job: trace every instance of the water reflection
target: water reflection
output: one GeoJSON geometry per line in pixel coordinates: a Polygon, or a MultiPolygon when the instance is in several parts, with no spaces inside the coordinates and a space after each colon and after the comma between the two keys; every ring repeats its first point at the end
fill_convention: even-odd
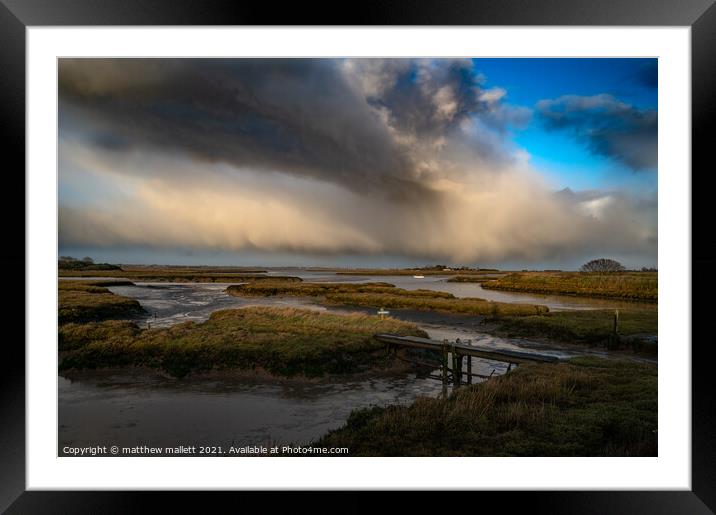
{"type": "Polygon", "coordinates": [[[441,390],[440,382],[411,374],[337,383],[276,382],[211,380],[203,381],[174,381],[144,373],[140,375],[87,373],[74,381],[59,377],[59,446],[96,444],[125,446],[140,445],[170,446],[181,445],[253,445],[273,442],[305,444],[342,425],[352,410],[373,405],[410,404],[420,395],[437,396],[441,390]]]}

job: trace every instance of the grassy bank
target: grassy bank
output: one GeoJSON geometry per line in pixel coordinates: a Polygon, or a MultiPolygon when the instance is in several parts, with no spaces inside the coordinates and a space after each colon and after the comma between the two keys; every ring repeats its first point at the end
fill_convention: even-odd
{"type": "Polygon", "coordinates": [[[64,351],[60,370],[106,367],[143,366],[159,369],[177,377],[182,377],[190,372],[217,369],[263,369],[274,375],[315,377],[328,373],[352,373],[395,364],[385,351],[384,345],[373,338],[373,334],[381,332],[421,336],[427,335],[413,324],[361,314],[340,315],[288,308],[255,307],[214,312],[205,323],[188,322],[167,328],[140,329],[130,323],[109,321],[87,324],[68,324],[60,328],[60,350],[64,351]]]}
{"type": "Polygon", "coordinates": [[[240,282],[271,281],[281,280],[288,282],[300,282],[301,278],[286,276],[269,276],[257,273],[235,272],[212,272],[177,269],[155,270],[129,270],[121,269],[119,270],[60,270],[58,274],[62,277],[116,277],[148,282],[198,282],[202,283],[227,282],[240,282]]]}
{"type": "Polygon", "coordinates": [[[616,272],[604,273],[582,272],[524,272],[522,273],[512,273],[482,284],[482,288],[510,291],[573,295],[595,297],[604,297],[656,302],[658,297],[658,272],[616,272]]]}
{"type": "Polygon", "coordinates": [[[508,374],[477,385],[462,388],[446,399],[421,398],[409,407],[376,408],[354,411],[344,427],[329,433],[315,444],[327,447],[348,447],[353,456],[657,456],[657,370],[655,366],[592,358],[576,358],[561,364],[526,364],[508,374]]]}
{"type": "Polygon", "coordinates": [[[514,316],[525,316],[548,312],[548,307],[539,305],[520,304],[493,302],[475,298],[444,298],[440,297],[393,294],[347,293],[326,295],[326,302],[332,304],[367,307],[382,307],[396,309],[410,309],[493,317],[514,316]]]}
{"type": "Polygon", "coordinates": [[[474,275],[458,275],[448,279],[447,282],[456,283],[483,283],[487,281],[494,280],[494,276],[490,275],[486,276],[474,275]]]}
{"type": "Polygon", "coordinates": [[[362,284],[340,283],[304,283],[296,284],[284,282],[265,282],[254,284],[234,285],[227,288],[227,293],[236,296],[274,296],[278,295],[308,297],[316,298],[326,304],[335,305],[344,305],[377,308],[412,309],[495,317],[508,316],[526,316],[549,312],[547,307],[535,305],[492,302],[475,298],[457,298],[448,293],[429,290],[405,290],[386,283],[368,283],[362,284]]]}
{"type": "Polygon", "coordinates": [[[202,266],[180,265],[131,265],[125,264],[120,267],[126,271],[151,272],[168,273],[184,272],[191,273],[218,273],[255,274],[265,274],[268,270],[251,267],[223,266],[202,266]]]}
{"type": "Polygon", "coordinates": [[[92,290],[98,287],[121,286],[132,286],[136,284],[132,281],[120,279],[65,279],[58,281],[58,290],[92,290]]]}
{"type": "Polygon", "coordinates": [[[117,338],[123,339],[133,338],[140,334],[142,330],[134,322],[123,320],[105,320],[98,322],[76,323],[68,323],[60,326],[58,332],[58,351],[63,352],[76,350],[96,342],[105,342],[117,338]]]}
{"type": "MultiPolygon", "coordinates": [[[[250,283],[239,285],[232,285],[227,288],[227,293],[237,296],[255,296],[260,297],[281,295],[292,296],[315,297],[338,293],[386,293],[401,290],[386,282],[354,283],[314,283],[306,282],[296,283],[279,280],[256,283],[250,283]]],[[[415,290],[407,293],[418,296],[432,295],[451,296],[447,293],[433,292],[426,290],[415,290]]]]}
{"type": "Polygon", "coordinates": [[[78,281],[64,280],[58,282],[58,321],[60,325],[72,322],[77,323],[109,319],[130,318],[145,312],[137,300],[113,294],[105,286],[114,285],[133,284],[127,281],[78,281]]]}
{"type": "Polygon", "coordinates": [[[588,310],[553,312],[538,316],[516,317],[506,317],[495,320],[496,328],[493,333],[503,336],[531,338],[544,338],[560,342],[593,346],[604,345],[612,349],[622,348],[652,354],[657,352],[656,344],[650,342],[650,338],[658,334],[658,310],[654,309],[619,310],[618,338],[613,337],[614,310],[588,310]]]}
{"type": "Polygon", "coordinates": [[[425,275],[476,275],[502,273],[498,270],[494,269],[456,269],[430,268],[422,269],[416,268],[414,269],[353,269],[347,270],[343,269],[335,272],[338,275],[358,275],[381,276],[393,276],[397,275],[402,276],[425,275]]]}

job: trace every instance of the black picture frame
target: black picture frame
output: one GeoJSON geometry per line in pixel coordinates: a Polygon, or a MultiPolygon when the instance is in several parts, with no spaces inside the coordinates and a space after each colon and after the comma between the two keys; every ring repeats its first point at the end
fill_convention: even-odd
{"type": "MultiPolygon", "coordinates": [[[[480,511],[527,501],[531,511],[555,513],[712,513],[716,511],[716,405],[712,395],[714,383],[709,356],[710,339],[705,337],[704,325],[708,315],[709,301],[696,302],[696,297],[713,291],[716,242],[710,237],[707,174],[712,154],[713,139],[708,128],[716,117],[716,11],[713,0],[558,0],[424,1],[418,4],[408,0],[371,2],[367,1],[332,9],[320,4],[297,3],[282,5],[225,1],[149,0],[0,0],[0,113],[5,136],[0,142],[5,163],[4,183],[14,200],[1,203],[7,241],[2,260],[5,270],[25,270],[25,277],[33,272],[25,267],[25,226],[17,222],[18,212],[25,212],[25,151],[25,29],[32,26],[95,25],[453,25],[691,26],[692,51],[692,273],[699,277],[692,290],[693,341],[700,329],[704,336],[692,349],[692,491],[595,492],[480,492],[480,511]],[[697,224],[704,223],[705,237],[696,239],[697,224]]],[[[136,502],[145,504],[147,494],[123,492],[28,492],[25,487],[25,351],[18,341],[26,335],[22,333],[4,341],[3,360],[6,364],[0,377],[0,509],[12,513],[127,513],[136,510],[136,502]]],[[[339,503],[352,512],[373,508],[351,491],[339,503]]],[[[7,278],[10,291],[25,291],[20,274],[10,273],[7,278]]],[[[262,503],[277,493],[252,493],[262,503]]],[[[192,506],[180,495],[185,510],[192,506]]],[[[411,496],[423,505],[422,494],[411,496]]]]}

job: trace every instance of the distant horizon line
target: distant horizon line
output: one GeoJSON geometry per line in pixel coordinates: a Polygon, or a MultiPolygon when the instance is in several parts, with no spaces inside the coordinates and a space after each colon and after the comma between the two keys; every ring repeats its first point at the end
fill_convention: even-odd
{"type": "MultiPolygon", "coordinates": [[[[170,267],[179,268],[202,267],[246,269],[286,270],[286,269],[309,270],[414,270],[423,270],[436,269],[439,265],[428,265],[397,267],[393,266],[382,267],[378,266],[344,266],[338,265],[334,266],[314,265],[272,265],[268,266],[260,265],[223,265],[201,264],[172,264],[150,263],[127,263],[117,262],[111,263],[99,262],[93,264],[110,264],[120,266],[153,267],[170,267]]],[[[538,267],[532,268],[517,268],[511,267],[503,268],[494,266],[482,267],[461,265],[455,266],[446,265],[442,271],[458,271],[462,269],[507,272],[569,272],[580,271],[580,268],[542,268],[538,267]]],[[[624,271],[644,271],[639,269],[626,267],[624,271]]],[[[651,271],[658,271],[658,267],[649,267],[643,266],[651,271]]],[[[82,258],[75,258],[79,262],[82,258]]]]}

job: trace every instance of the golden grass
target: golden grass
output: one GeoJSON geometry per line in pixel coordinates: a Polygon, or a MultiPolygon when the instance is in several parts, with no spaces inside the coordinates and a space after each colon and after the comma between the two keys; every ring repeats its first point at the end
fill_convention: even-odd
{"type": "Polygon", "coordinates": [[[588,272],[524,272],[522,273],[512,273],[482,284],[482,288],[512,291],[599,297],[605,297],[657,302],[658,296],[658,272],[612,272],[608,273],[588,272]]]}
{"type": "Polygon", "coordinates": [[[144,312],[143,308],[136,300],[114,294],[101,284],[107,285],[118,284],[114,282],[92,281],[78,281],[64,280],[58,282],[58,321],[59,325],[71,322],[84,322],[96,320],[124,318],[130,318],[144,312]]]}
{"type": "Polygon", "coordinates": [[[421,398],[409,407],[396,406],[354,411],[344,427],[325,435],[315,445],[348,447],[353,456],[598,456],[612,455],[633,456],[655,456],[657,452],[657,366],[594,358],[576,358],[560,364],[527,364],[504,376],[497,377],[480,384],[461,388],[448,398],[421,398]]]}
{"type": "Polygon", "coordinates": [[[448,279],[447,282],[456,283],[483,283],[494,279],[494,276],[464,275],[458,275],[448,279]]]}
{"type": "Polygon", "coordinates": [[[565,343],[589,345],[603,345],[614,349],[625,348],[653,355],[658,351],[652,337],[658,335],[658,309],[652,308],[619,310],[618,337],[613,335],[614,317],[614,310],[582,310],[551,312],[540,316],[516,317],[507,317],[496,320],[497,326],[495,333],[509,337],[544,338],[565,343]]]}
{"type": "Polygon", "coordinates": [[[264,281],[273,281],[280,280],[288,282],[300,282],[301,278],[288,276],[270,276],[262,274],[240,272],[208,272],[199,270],[169,269],[123,269],[121,270],[59,270],[59,277],[110,277],[124,278],[148,282],[188,282],[211,283],[218,282],[222,283],[264,281]]]}
{"type": "Polygon", "coordinates": [[[522,316],[535,315],[548,312],[547,306],[525,304],[493,302],[482,299],[472,298],[438,297],[396,294],[346,293],[344,294],[330,294],[325,297],[327,303],[377,308],[381,307],[397,309],[410,309],[494,317],[511,316],[522,316]]]}
{"type": "Polygon", "coordinates": [[[341,315],[289,308],[255,307],[217,311],[204,323],[187,322],[166,328],[140,329],[127,323],[109,322],[90,324],[70,324],[60,328],[61,349],[67,351],[60,365],[60,369],[73,369],[120,366],[145,366],[158,368],[178,377],[184,376],[192,370],[227,369],[251,369],[260,367],[278,375],[296,375],[317,376],[327,373],[349,373],[389,364],[391,359],[385,351],[385,346],[373,338],[374,333],[385,332],[426,337],[425,333],[412,324],[393,319],[361,314],[341,315]]]}
{"type": "Polygon", "coordinates": [[[335,272],[338,275],[357,275],[380,276],[391,276],[436,275],[477,275],[503,273],[495,269],[465,269],[461,270],[425,269],[357,269],[345,270],[343,269],[335,272]]]}
{"type": "Polygon", "coordinates": [[[290,296],[315,297],[327,304],[347,305],[377,308],[412,309],[497,317],[502,316],[521,316],[541,314],[549,311],[546,306],[494,302],[476,298],[457,298],[449,293],[430,290],[405,290],[386,283],[366,283],[362,284],[346,283],[304,283],[296,284],[277,281],[252,284],[234,285],[227,288],[227,293],[236,296],[275,296],[279,295],[290,296]]]}

